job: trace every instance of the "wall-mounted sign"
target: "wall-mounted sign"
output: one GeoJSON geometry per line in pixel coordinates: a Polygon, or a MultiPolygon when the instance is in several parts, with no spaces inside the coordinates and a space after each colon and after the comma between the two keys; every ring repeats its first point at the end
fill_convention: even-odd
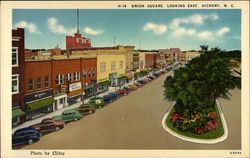
{"type": "Polygon", "coordinates": [[[81,82],[77,82],[77,83],[70,84],[69,86],[69,90],[70,92],[81,89],[81,82]]]}
{"type": "Polygon", "coordinates": [[[42,91],[29,94],[26,94],[25,97],[25,102],[29,102],[32,101],[37,100],[51,96],[52,96],[53,92],[53,90],[51,89],[43,91],[42,91]]]}

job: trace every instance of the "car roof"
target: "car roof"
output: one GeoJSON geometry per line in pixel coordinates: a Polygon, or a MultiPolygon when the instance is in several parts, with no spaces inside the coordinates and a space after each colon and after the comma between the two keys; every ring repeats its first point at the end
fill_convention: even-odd
{"type": "Polygon", "coordinates": [[[32,127],[24,127],[26,128],[22,128],[15,131],[15,134],[17,132],[30,131],[34,131],[36,129],[32,127]]]}
{"type": "Polygon", "coordinates": [[[76,110],[70,109],[68,110],[66,110],[62,113],[72,113],[76,112],[76,110]]]}

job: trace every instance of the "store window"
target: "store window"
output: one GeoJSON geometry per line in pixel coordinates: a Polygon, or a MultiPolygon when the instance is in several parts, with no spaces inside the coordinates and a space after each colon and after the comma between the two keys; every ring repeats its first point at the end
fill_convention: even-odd
{"type": "Polygon", "coordinates": [[[34,79],[32,77],[30,80],[29,78],[28,88],[29,86],[28,90],[30,91],[34,89],[34,79]]]}
{"type": "Polygon", "coordinates": [[[88,70],[88,76],[90,79],[91,76],[91,72],[89,68],[88,70]]]}
{"type": "Polygon", "coordinates": [[[18,82],[18,75],[13,75],[12,78],[12,94],[15,94],[19,92],[19,88],[17,87],[19,87],[18,82]]]}
{"type": "Polygon", "coordinates": [[[61,74],[57,75],[56,76],[56,84],[58,85],[59,84],[63,84],[63,77],[65,77],[61,74]]]}
{"type": "Polygon", "coordinates": [[[45,79],[45,86],[46,88],[50,87],[49,78],[49,76],[46,76],[45,79]]]}
{"type": "Polygon", "coordinates": [[[95,74],[95,68],[92,68],[92,75],[94,78],[95,74]]]}
{"type": "Polygon", "coordinates": [[[59,100],[59,104],[65,104],[65,98],[60,98],[59,100]]]}
{"type": "Polygon", "coordinates": [[[18,66],[18,47],[12,47],[12,66],[18,66]]]}
{"type": "Polygon", "coordinates": [[[42,88],[42,79],[43,78],[39,77],[37,79],[37,88],[40,89],[42,88]]]}

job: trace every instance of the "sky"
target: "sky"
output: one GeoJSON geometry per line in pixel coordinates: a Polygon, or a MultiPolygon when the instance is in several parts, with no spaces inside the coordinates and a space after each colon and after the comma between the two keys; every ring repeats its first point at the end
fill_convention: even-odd
{"type": "MultiPolygon", "coordinates": [[[[218,10],[194,9],[164,9],[154,10],[148,9],[142,10],[130,9],[118,10],[104,9],[100,10],[86,9],[79,9],[79,16],[80,33],[85,37],[91,39],[92,47],[98,47],[120,45],[128,45],[135,46],[135,49],[142,49],[151,50],[171,48],[179,48],[184,51],[193,50],[199,50],[201,45],[208,45],[211,47],[218,47],[225,50],[230,50],[241,49],[241,10],[235,9],[226,10],[222,9],[218,10]]],[[[13,29],[18,27],[25,28],[25,49],[47,49],[54,48],[58,44],[59,48],[66,49],[66,43],[65,36],[76,34],[77,16],[77,11],[73,9],[13,9],[13,29]]]]}

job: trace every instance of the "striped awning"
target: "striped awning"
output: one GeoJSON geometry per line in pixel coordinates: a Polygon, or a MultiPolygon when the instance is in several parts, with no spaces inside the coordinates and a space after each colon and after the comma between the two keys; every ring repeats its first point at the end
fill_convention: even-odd
{"type": "Polygon", "coordinates": [[[27,104],[28,106],[27,107],[29,111],[33,111],[38,109],[49,105],[55,102],[55,101],[52,97],[50,98],[49,98],[41,100],[31,103],[27,104]]]}
{"type": "Polygon", "coordinates": [[[12,110],[12,118],[14,118],[20,116],[25,115],[25,111],[24,113],[20,108],[15,108],[17,109],[12,110]]]}

